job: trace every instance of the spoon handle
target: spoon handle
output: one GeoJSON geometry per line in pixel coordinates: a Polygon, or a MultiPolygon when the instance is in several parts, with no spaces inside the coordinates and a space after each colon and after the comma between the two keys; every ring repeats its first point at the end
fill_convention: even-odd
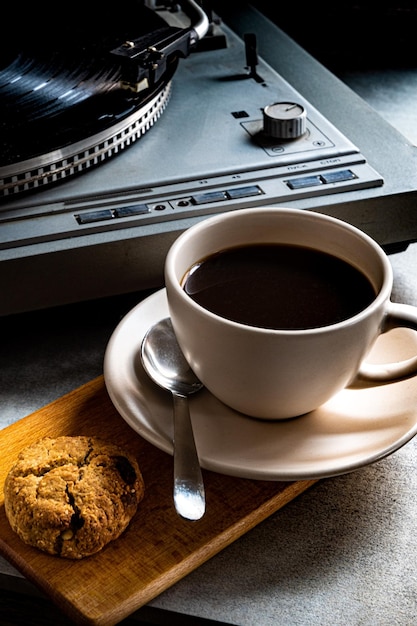
{"type": "Polygon", "coordinates": [[[205,511],[205,494],[204,485],[196,448],[190,416],[187,396],[172,392],[174,411],[174,484],[173,491],[175,507],[179,515],[186,519],[197,521],[203,516],[205,511]]]}

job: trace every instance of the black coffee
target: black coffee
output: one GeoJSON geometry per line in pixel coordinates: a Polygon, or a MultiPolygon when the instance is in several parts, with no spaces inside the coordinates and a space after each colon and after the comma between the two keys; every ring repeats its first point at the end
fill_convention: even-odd
{"type": "Polygon", "coordinates": [[[370,282],[363,273],[346,262],[327,253],[300,246],[273,244],[260,244],[233,248],[215,254],[194,265],[184,277],[183,285],[186,292],[192,299],[207,309],[221,316],[243,324],[266,328],[293,330],[327,326],[349,318],[367,307],[374,299],[376,294],[370,282]]]}

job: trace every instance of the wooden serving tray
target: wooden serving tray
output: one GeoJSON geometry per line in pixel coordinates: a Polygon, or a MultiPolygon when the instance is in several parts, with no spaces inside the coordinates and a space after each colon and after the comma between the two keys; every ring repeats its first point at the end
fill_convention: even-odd
{"type": "Polygon", "coordinates": [[[131,430],[115,409],[108,396],[103,377],[99,377],[23,419],[0,431],[0,485],[4,484],[5,477],[21,449],[43,436],[80,435],[100,436],[128,448],[137,456],[146,485],[145,497],[126,532],[96,555],[79,561],[73,561],[45,554],[24,544],[11,529],[5,516],[3,488],[0,489],[0,553],[45,593],[73,620],[79,624],[114,625],[145,604],[311,486],[317,481],[276,482],[241,479],[204,471],[208,512],[199,522],[187,522],[178,517],[172,503],[172,457],[156,448],[131,430]]]}

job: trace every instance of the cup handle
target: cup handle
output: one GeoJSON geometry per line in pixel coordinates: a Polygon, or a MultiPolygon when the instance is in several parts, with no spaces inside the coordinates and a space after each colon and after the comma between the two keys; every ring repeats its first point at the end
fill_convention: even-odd
{"type": "MultiPolygon", "coordinates": [[[[357,379],[367,380],[377,382],[387,382],[407,378],[417,374],[417,355],[409,359],[393,363],[381,364],[362,363],[356,378],[357,379]]],[[[411,305],[394,303],[390,302],[381,328],[381,333],[387,332],[395,328],[404,327],[417,331],[417,308],[411,305]]]]}

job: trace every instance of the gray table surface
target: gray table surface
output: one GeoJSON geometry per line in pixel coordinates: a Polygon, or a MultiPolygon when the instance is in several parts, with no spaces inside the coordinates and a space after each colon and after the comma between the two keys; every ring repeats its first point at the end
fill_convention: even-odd
{"type": "MultiPolygon", "coordinates": [[[[410,626],[417,623],[417,440],[413,439],[388,458],[348,475],[323,480],[153,601],[150,606],[241,626],[410,626]]],[[[71,306],[59,310],[25,314],[0,320],[0,427],[4,427],[102,373],[103,357],[108,340],[120,319],[139,299],[138,294],[97,303],[71,306]]],[[[400,87],[417,94],[417,73],[397,72],[381,75],[375,85],[367,76],[351,74],[345,78],[373,106],[412,141],[417,142],[415,98],[408,97],[409,111],[395,106],[400,87]]],[[[406,251],[390,256],[395,280],[393,300],[417,305],[417,244],[412,244],[406,251]]],[[[19,574],[4,559],[0,559],[0,574],[18,578],[19,574]]]]}

